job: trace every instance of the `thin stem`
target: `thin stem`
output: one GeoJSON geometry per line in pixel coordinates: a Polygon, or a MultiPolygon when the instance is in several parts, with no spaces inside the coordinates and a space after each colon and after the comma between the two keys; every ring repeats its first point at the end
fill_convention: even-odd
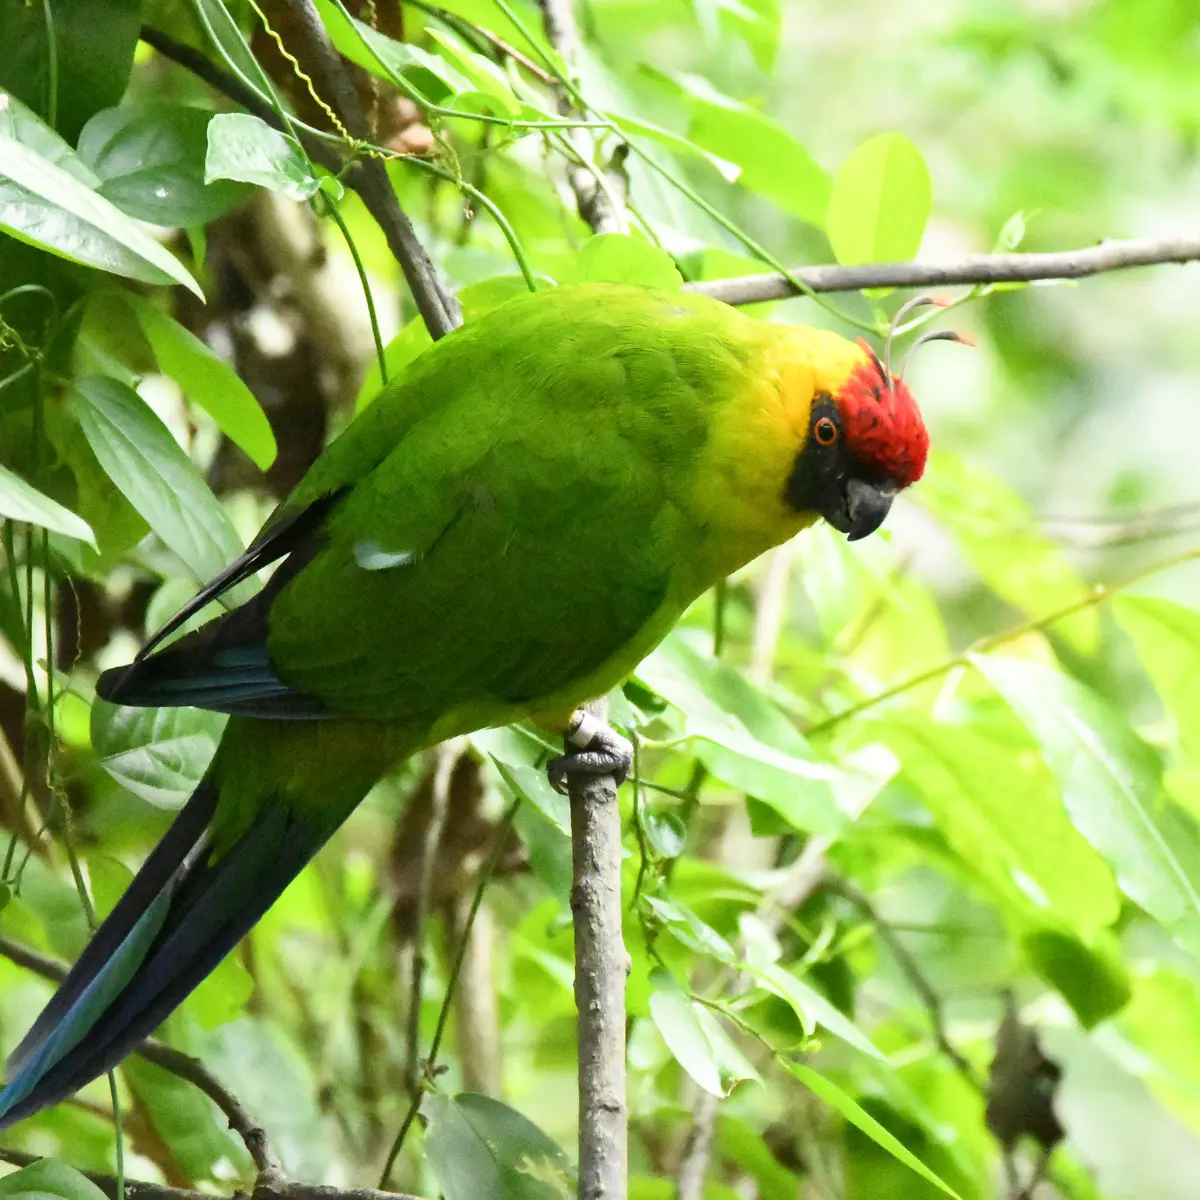
{"type": "Polygon", "coordinates": [[[43,8],[47,39],[47,77],[48,85],[47,122],[51,128],[57,128],[58,102],[58,55],[56,31],[52,8],[51,0],[43,0],[43,8]]]}
{"type": "Polygon", "coordinates": [[[965,650],[878,693],[808,727],[804,732],[809,737],[825,733],[849,720],[921,685],[936,679],[957,667],[970,665],[972,657],[1017,639],[1028,633],[1040,631],[1076,613],[1093,607],[1158,573],[1200,557],[1200,545],[1149,566],[1114,584],[1096,585],[1087,596],[1041,616],[1020,623],[1000,632],[979,639],[965,650]]]}
{"type": "MultiPolygon", "coordinates": [[[[425,1078],[432,1077],[465,957],[471,930],[489,884],[498,866],[506,844],[508,835],[521,803],[517,799],[507,809],[498,826],[493,850],[479,877],[471,905],[462,929],[425,1067],[425,1078]]],[[[389,1151],[380,1179],[379,1188],[386,1189],[394,1165],[418,1113],[423,1093],[419,1091],[413,1098],[389,1151]]]]}
{"type": "Polygon", "coordinates": [[[326,213],[337,225],[346,243],[358,273],[368,311],[380,373],[381,386],[386,386],[388,382],[388,374],[384,346],[370,282],[363,262],[354,240],[334,201],[327,197],[324,207],[326,213]]]}

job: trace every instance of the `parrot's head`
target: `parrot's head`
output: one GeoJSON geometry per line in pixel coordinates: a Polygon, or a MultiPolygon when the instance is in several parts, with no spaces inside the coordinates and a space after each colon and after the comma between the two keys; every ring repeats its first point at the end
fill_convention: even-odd
{"type": "Polygon", "coordinates": [[[897,493],[922,477],[928,452],[929,436],[915,399],[901,377],[892,374],[864,341],[857,343],[863,352],[839,385],[821,380],[811,399],[806,435],[787,482],[787,500],[798,512],[815,512],[853,541],[875,532],[883,522],[897,493]]]}

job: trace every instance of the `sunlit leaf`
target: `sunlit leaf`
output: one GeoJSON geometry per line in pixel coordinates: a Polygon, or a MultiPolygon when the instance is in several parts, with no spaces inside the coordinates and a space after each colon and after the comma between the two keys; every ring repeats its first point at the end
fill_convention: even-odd
{"type": "Polygon", "coordinates": [[[319,189],[320,181],[295,139],[274,129],[256,116],[239,113],[223,113],[213,117],[207,127],[207,149],[203,180],[207,184],[215,180],[234,180],[262,186],[294,200],[307,200],[319,189]]]}
{"type": "Polygon", "coordinates": [[[1072,824],[1050,773],[1032,751],[1021,756],[975,729],[930,721],[907,713],[880,724],[879,735],[901,760],[903,775],[946,836],[951,846],[1000,892],[1010,891],[1086,933],[1111,924],[1117,917],[1120,901],[1110,868],[1072,824]]]}
{"type": "Polygon", "coordinates": [[[919,249],[931,206],[932,193],[928,171],[918,148],[902,134],[890,133],[871,138],[856,149],[834,175],[825,224],[828,235],[839,262],[849,264],[912,259],[919,249]]]}
{"type": "Polygon", "coordinates": [[[1200,765],[1200,612],[1164,599],[1146,596],[1123,596],[1112,601],[1112,608],[1120,623],[1133,639],[1140,658],[1170,715],[1174,718],[1180,742],[1189,759],[1200,765]]]}
{"type": "Polygon", "coordinates": [[[674,984],[668,983],[654,990],[650,998],[650,1014],[659,1032],[671,1053],[697,1085],[714,1095],[723,1097],[726,1093],[712,1046],[700,1022],[694,1002],[674,984]]]}
{"type": "Polygon", "coordinates": [[[877,1059],[883,1059],[883,1055],[852,1021],[831,1004],[825,997],[799,977],[777,964],[769,964],[749,969],[762,986],[789,1004],[800,1021],[807,1035],[811,1036],[818,1025],[863,1052],[877,1059]]]}
{"type": "Polygon", "coordinates": [[[261,470],[267,470],[277,455],[276,441],[269,422],[257,399],[229,365],[218,358],[208,346],[163,310],[141,298],[128,296],[162,371],[176,382],[187,397],[210,414],[224,434],[245,451],[261,470]]]}
{"type": "Polygon", "coordinates": [[[578,268],[580,280],[633,284],[667,290],[678,290],[682,283],[682,278],[669,254],[642,239],[622,234],[608,233],[594,235],[586,241],[580,251],[578,268]]]}
{"type": "Polygon", "coordinates": [[[95,536],[90,526],[83,519],[37,490],[6,468],[0,465],[0,516],[35,525],[87,543],[96,549],[95,536]]]}
{"type": "Polygon", "coordinates": [[[182,283],[203,300],[203,293],[193,277],[175,257],[109,201],[86,186],[71,173],[8,136],[0,135],[0,229],[19,239],[77,263],[152,284],[182,283]]]}
{"type": "Polygon", "coordinates": [[[1186,944],[1200,949],[1200,832],[1186,814],[1167,799],[1161,785],[1161,768],[1151,749],[1095,695],[1066,675],[1039,664],[997,656],[976,656],[971,660],[1029,728],[1062,789],[1063,799],[1076,827],[1111,864],[1122,889],[1186,944]]]}
{"type": "Polygon", "coordinates": [[[684,73],[670,77],[654,74],[672,87],[691,113],[687,138],[718,158],[740,167],[739,184],[770,199],[781,208],[817,226],[824,225],[830,194],[830,176],[784,126],[757,110],[721,92],[703,76],[684,73]]]}

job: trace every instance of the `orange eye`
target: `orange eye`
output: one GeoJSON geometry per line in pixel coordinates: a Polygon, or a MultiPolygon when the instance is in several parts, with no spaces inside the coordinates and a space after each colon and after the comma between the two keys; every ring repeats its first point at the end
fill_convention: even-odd
{"type": "Polygon", "coordinates": [[[838,428],[832,419],[828,417],[821,417],[814,426],[814,436],[819,445],[829,446],[835,443],[838,437],[838,428]]]}

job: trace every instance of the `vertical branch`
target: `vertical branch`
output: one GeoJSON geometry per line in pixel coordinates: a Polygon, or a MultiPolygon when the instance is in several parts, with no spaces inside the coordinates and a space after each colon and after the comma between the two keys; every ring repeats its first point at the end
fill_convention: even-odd
{"type": "MultiPolygon", "coordinates": [[[[456,297],[447,289],[400,205],[380,159],[369,157],[357,164],[355,187],[384,230],[391,251],[401,267],[420,313],[431,335],[435,340],[461,324],[461,311],[456,297]]],[[[310,65],[318,87],[328,96],[340,114],[352,137],[365,140],[370,134],[367,115],[348,74],[330,40],[313,0],[289,0],[305,39],[303,55],[310,65]]]]}
{"type": "MultiPolygon", "coordinates": [[[[621,825],[616,783],[610,775],[582,776],[570,776],[573,876],[571,899],[575,937],[575,995],[578,1014],[579,1078],[579,1200],[623,1200],[626,1194],[627,1130],[625,1062],[625,986],[628,962],[622,936],[621,887],[621,825]]],[[[606,715],[605,701],[587,706],[587,710],[602,721],[606,715]]]]}

